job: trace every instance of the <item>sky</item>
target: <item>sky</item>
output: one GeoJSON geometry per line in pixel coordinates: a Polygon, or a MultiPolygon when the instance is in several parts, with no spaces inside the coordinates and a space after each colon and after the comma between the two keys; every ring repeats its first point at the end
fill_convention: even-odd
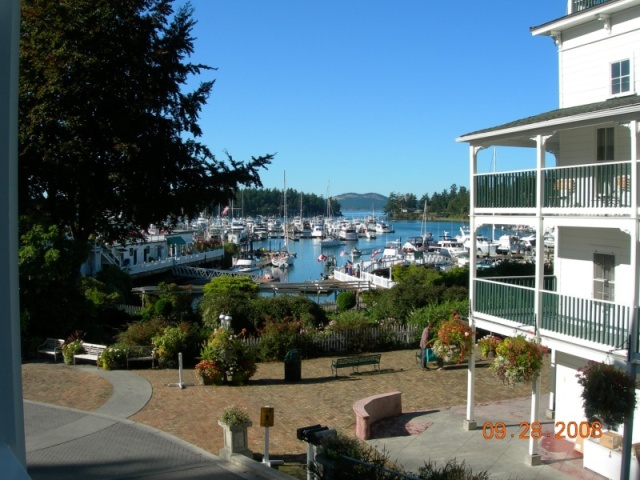
{"type": "MultiPolygon", "coordinates": [[[[201,140],[221,160],[227,151],[236,161],[271,153],[276,155],[271,166],[260,174],[264,188],[290,188],[327,197],[346,193],[415,194],[418,198],[456,186],[469,186],[469,144],[455,142],[462,135],[558,108],[558,49],[549,37],[532,37],[530,29],[566,15],[566,0],[482,0],[313,0],[190,0],[197,23],[193,31],[195,49],[190,61],[215,67],[216,71],[205,71],[193,82],[215,80],[214,89],[200,115],[201,140]]],[[[497,171],[535,168],[535,150],[499,149],[495,153],[497,171]]],[[[479,171],[491,171],[494,152],[486,150],[479,154],[479,171]]],[[[177,0],[176,7],[186,2],[177,0]]]]}

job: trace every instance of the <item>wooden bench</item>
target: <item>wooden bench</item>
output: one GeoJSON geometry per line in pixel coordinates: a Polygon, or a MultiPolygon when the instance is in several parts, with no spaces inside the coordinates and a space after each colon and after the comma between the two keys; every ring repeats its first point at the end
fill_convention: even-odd
{"type": "Polygon", "coordinates": [[[43,354],[52,355],[56,364],[57,362],[57,356],[62,354],[62,347],[64,343],[64,339],[47,338],[38,348],[37,354],[43,354]]]}
{"type": "Polygon", "coordinates": [[[381,354],[373,354],[371,355],[365,355],[340,358],[333,360],[331,366],[333,374],[334,370],[337,377],[339,367],[340,368],[352,367],[353,372],[358,372],[359,367],[363,365],[374,365],[374,370],[379,369],[381,354]]]}
{"type": "Polygon", "coordinates": [[[83,353],[74,354],[73,361],[75,366],[77,359],[93,361],[97,362],[98,358],[103,352],[106,349],[106,345],[102,345],[83,342],[82,341],[83,353]]]}
{"type": "Polygon", "coordinates": [[[127,353],[126,364],[128,370],[131,362],[137,362],[150,361],[152,369],[154,366],[154,362],[155,346],[133,346],[129,348],[127,353]]]}

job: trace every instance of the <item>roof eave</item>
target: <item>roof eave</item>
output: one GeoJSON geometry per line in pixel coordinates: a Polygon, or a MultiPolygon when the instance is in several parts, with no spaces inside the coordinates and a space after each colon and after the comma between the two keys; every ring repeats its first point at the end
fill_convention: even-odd
{"type": "Polygon", "coordinates": [[[536,27],[531,27],[530,31],[533,36],[537,36],[544,35],[551,36],[556,32],[562,31],[583,24],[590,22],[603,15],[610,15],[617,12],[640,4],[640,0],[620,0],[609,2],[577,12],[568,15],[536,27]]]}
{"type": "Polygon", "coordinates": [[[498,127],[494,129],[463,135],[457,138],[455,142],[466,142],[472,144],[485,143],[487,140],[522,136],[526,134],[530,136],[539,134],[552,133],[560,127],[565,129],[574,128],[578,128],[590,124],[602,123],[605,121],[617,120],[618,121],[629,120],[633,118],[638,118],[640,111],[640,104],[631,105],[604,110],[583,113],[526,124],[503,128],[498,127]]]}

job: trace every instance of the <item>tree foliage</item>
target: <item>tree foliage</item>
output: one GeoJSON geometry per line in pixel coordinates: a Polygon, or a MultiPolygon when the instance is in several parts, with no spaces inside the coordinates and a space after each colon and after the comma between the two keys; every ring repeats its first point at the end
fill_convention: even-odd
{"type": "Polygon", "coordinates": [[[81,263],[87,259],[88,241],[110,241],[136,237],[152,223],[168,229],[182,216],[190,217],[212,204],[227,203],[241,187],[261,186],[259,173],[274,158],[270,153],[241,163],[228,154],[220,161],[198,140],[202,133],[198,120],[213,88],[214,80],[203,81],[189,92],[187,85],[193,78],[214,69],[187,61],[194,50],[192,7],[187,5],[174,11],[173,0],[22,0],[21,8],[19,107],[19,179],[21,303],[23,326],[31,332],[58,337],[90,320],[79,285],[81,263]]]}
{"type": "MultiPolygon", "coordinates": [[[[246,188],[237,193],[234,200],[234,205],[239,208],[241,215],[261,216],[284,216],[284,190],[274,188],[268,189],[246,188]]],[[[322,216],[327,213],[327,200],[321,196],[300,192],[294,189],[287,188],[287,216],[301,215],[305,217],[322,216]]],[[[332,197],[329,201],[332,214],[337,216],[341,215],[341,205],[332,197]]]]}
{"type": "Polygon", "coordinates": [[[194,49],[192,8],[188,5],[174,11],[171,0],[70,0],[59,2],[24,0],[22,4],[20,55],[19,114],[19,156],[20,208],[22,213],[49,220],[75,239],[85,240],[94,235],[108,240],[126,237],[145,228],[151,223],[162,225],[173,222],[181,215],[191,216],[210,204],[226,202],[236,193],[238,185],[261,186],[259,170],[270,163],[272,155],[254,157],[246,163],[238,162],[228,155],[225,161],[217,160],[205,145],[196,140],[203,133],[198,123],[199,115],[211,92],[214,81],[201,82],[191,93],[183,91],[190,78],[212,68],[186,61],[194,49]]]}
{"type": "Polygon", "coordinates": [[[425,193],[419,200],[414,194],[408,193],[402,194],[393,192],[389,195],[387,204],[385,205],[384,214],[390,217],[402,217],[408,214],[422,214],[426,202],[428,215],[432,217],[451,217],[462,218],[468,216],[470,201],[469,192],[466,187],[459,187],[453,183],[447,192],[446,188],[441,192],[435,192],[431,195],[425,193]]]}

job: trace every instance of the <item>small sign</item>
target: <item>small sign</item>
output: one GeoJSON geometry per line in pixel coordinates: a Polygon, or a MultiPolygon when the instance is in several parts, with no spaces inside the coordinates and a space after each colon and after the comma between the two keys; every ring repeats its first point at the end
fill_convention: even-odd
{"type": "Polygon", "coordinates": [[[272,427],[274,424],[274,407],[262,407],[260,417],[260,427],[272,427]]]}

